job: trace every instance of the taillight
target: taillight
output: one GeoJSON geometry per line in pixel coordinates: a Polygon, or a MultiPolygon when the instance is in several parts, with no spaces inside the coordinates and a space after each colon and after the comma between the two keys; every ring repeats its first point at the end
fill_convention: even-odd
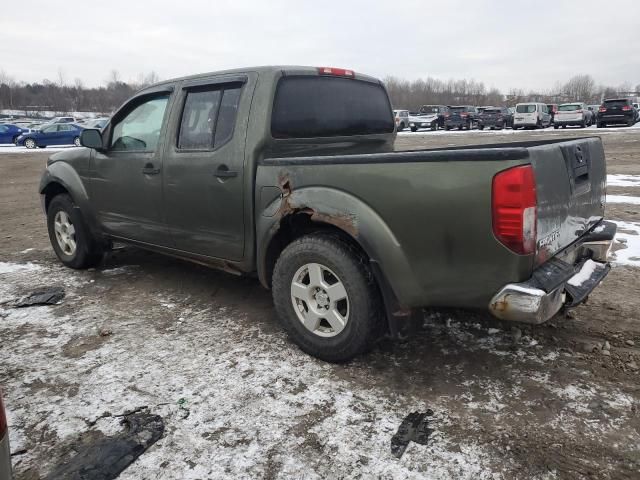
{"type": "Polygon", "coordinates": [[[450,113],[445,113],[444,116],[445,118],[449,118],[450,117],[450,113]]]}
{"type": "Polygon", "coordinates": [[[459,116],[464,117],[468,116],[468,113],[463,113],[465,112],[459,114],[461,115],[459,116]]]}
{"type": "Polygon", "coordinates": [[[598,111],[602,113],[602,112],[606,112],[607,110],[607,108],[603,106],[601,106],[598,111]]]}
{"type": "Polygon", "coordinates": [[[6,432],[7,430],[7,422],[6,418],[4,405],[1,394],[0,395],[0,438],[2,438],[6,432]]]}
{"type": "Polygon", "coordinates": [[[632,108],[631,107],[627,105],[628,106],[623,106],[622,109],[624,111],[630,111],[632,108]]]}
{"type": "Polygon", "coordinates": [[[577,110],[575,110],[575,113],[583,113],[583,110],[581,109],[577,110]]]}
{"type": "Polygon", "coordinates": [[[331,67],[318,67],[317,70],[320,75],[333,75],[338,76],[355,77],[354,72],[351,70],[339,68],[331,67]]]}
{"type": "Polygon", "coordinates": [[[536,240],[537,206],[535,179],[532,165],[526,165],[511,168],[498,173],[493,177],[492,192],[492,211],[494,236],[505,246],[514,252],[520,254],[530,254],[535,252],[536,240]]]}

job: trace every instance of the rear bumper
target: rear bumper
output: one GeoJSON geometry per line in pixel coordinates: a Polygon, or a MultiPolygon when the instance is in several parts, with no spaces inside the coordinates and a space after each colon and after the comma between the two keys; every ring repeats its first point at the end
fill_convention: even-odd
{"type": "Polygon", "coordinates": [[[580,243],[572,247],[570,252],[562,259],[556,257],[537,268],[530,279],[524,282],[505,285],[492,299],[488,308],[494,316],[503,320],[537,324],[550,320],[562,307],[573,307],[583,302],[586,298],[606,276],[611,269],[607,261],[608,254],[612,244],[616,229],[616,224],[609,222],[602,222],[592,233],[585,235],[580,243]],[[567,261],[578,259],[574,264],[567,261]]]}
{"type": "Polygon", "coordinates": [[[613,124],[620,123],[620,124],[627,123],[635,119],[634,115],[598,115],[598,121],[604,123],[609,123],[613,124]]]}
{"type": "Polygon", "coordinates": [[[557,119],[558,118],[554,119],[554,124],[557,125],[574,125],[572,126],[578,125],[582,125],[582,123],[588,121],[585,119],[586,120],[579,119],[581,120],[567,120],[557,119]]]}

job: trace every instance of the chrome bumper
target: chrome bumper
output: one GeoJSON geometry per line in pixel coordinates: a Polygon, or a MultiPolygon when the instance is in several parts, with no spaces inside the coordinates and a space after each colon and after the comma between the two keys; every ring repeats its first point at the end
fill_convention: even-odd
{"type": "MultiPolygon", "coordinates": [[[[584,301],[589,294],[604,278],[610,270],[610,265],[606,262],[613,240],[613,234],[610,239],[599,239],[582,243],[573,248],[571,252],[560,258],[548,262],[535,271],[531,279],[525,282],[505,285],[490,301],[489,310],[496,317],[503,320],[537,324],[543,323],[553,317],[563,306],[572,307],[584,301]],[[582,260],[575,264],[576,258],[582,260]]],[[[615,233],[615,223],[612,231],[615,233]]]]}

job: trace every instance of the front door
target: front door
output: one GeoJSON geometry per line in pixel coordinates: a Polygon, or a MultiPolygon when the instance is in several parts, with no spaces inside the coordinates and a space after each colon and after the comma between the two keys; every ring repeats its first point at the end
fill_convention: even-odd
{"type": "Polygon", "coordinates": [[[170,124],[177,127],[169,134],[165,156],[165,207],[166,217],[176,248],[186,252],[229,260],[241,260],[244,253],[244,148],[251,97],[250,89],[254,85],[249,76],[217,76],[208,80],[198,79],[196,83],[184,82],[176,104],[182,106],[174,110],[170,124]]]}
{"type": "Polygon", "coordinates": [[[163,217],[162,202],[162,185],[163,179],[162,144],[160,140],[166,129],[165,121],[172,93],[166,90],[142,95],[133,99],[115,115],[105,132],[106,151],[94,151],[92,157],[92,178],[90,182],[90,195],[98,218],[106,232],[111,235],[154,245],[170,246],[171,242],[163,217]]]}

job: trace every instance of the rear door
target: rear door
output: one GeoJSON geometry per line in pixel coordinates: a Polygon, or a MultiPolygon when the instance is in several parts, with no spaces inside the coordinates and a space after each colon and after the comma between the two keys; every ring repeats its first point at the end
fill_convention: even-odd
{"type": "Polygon", "coordinates": [[[256,73],[237,75],[226,75],[183,82],[178,100],[179,107],[174,110],[170,124],[173,126],[167,136],[165,178],[165,213],[175,248],[186,252],[229,260],[242,260],[244,253],[244,149],[252,92],[256,79],[256,73]]]}

